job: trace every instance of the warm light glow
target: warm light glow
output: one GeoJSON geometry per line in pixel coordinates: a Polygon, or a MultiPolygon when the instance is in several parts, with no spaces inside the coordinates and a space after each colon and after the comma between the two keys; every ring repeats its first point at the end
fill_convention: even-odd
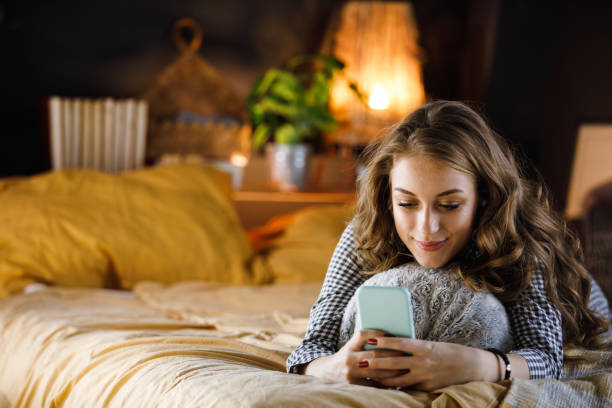
{"type": "Polygon", "coordinates": [[[368,102],[369,107],[376,110],[383,110],[388,108],[389,104],[389,97],[387,92],[383,86],[379,83],[375,83],[372,89],[368,102]]]}
{"type": "Polygon", "coordinates": [[[239,152],[233,152],[231,155],[229,160],[232,165],[240,167],[245,167],[248,163],[248,158],[243,154],[239,152]]]}
{"type": "Polygon", "coordinates": [[[346,64],[342,75],[334,77],[331,88],[330,107],[334,116],[342,123],[349,125],[349,130],[342,134],[342,130],[328,136],[344,144],[366,144],[382,127],[398,121],[423,103],[425,99],[421,68],[422,53],[418,45],[418,36],[417,27],[411,2],[365,1],[348,1],[344,6],[337,19],[330,23],[330,32],[324,45],[322,51],[336,56],[346,64]],[[348,87],[349,82],[355,82],[366,99],[362,102],[348,87]]]}

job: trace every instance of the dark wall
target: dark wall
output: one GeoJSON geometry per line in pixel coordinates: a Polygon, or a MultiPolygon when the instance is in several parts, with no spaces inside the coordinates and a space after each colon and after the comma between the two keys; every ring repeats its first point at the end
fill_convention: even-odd
{"type": "MultiPolygon", "coordinates": [[[[188,0],[177,1],[115,0],[85,2],[72,0],[0,1],[0,136],[0,176],[35,173],[49,169],[43,111],[44,98],[53,94],[76,96],[134,96],[142,92],[159,72],[177,56],[170,34],[173,22],[182,17],[194,17],[203,24],[204,38],[201,55],[208,59],[244,94],[252,82],[266,69],[295,54],[316,51],[330,17],[341,4],[341,0],[226,0],[222,1],[188,0]]],[[[604,2],[548,2],[548,6],[525,0],[415,0],[414,5],[421,38],[425,87],[430,97],[469,100],[481,107],[497,130],[512,141],[531,158],[550,184],[560,204],[564,201],[578,122],[591,119],[612,119],[612,46],[612,6],[604,2]]]]}
{"type": "Polygon", "coordinates": [[[194,17],[203,26],[203,43],[200,54],[212,62],[240,92],[245,93],[252,82],[267,68],[285,61],[289,56],[317,49],[333,8],[341,2],[333,0],[230,0],[216,1],[194,0],[171,1],[139,0],[116,0],[94,1],[68,0],[0,1],[0,94],[0,176],[35,173],[49,169],[44,112],[44,101],[49,95],[126,97],[140,95],[160,72],[178,56],[171,34],[173,23],[183,17],[194,17]]]}
{"type": "Polygon", "coordinates": [[[496,50],[486,108],[493,123],[502,134],[514,141],[534,160],[556,196],[559,208],[564,208],[571,169],[577,129],[580,122],[594,120],[612,121],[612,4],[608,2],[563,2],[504,1],[501,12],[496,50]]]}

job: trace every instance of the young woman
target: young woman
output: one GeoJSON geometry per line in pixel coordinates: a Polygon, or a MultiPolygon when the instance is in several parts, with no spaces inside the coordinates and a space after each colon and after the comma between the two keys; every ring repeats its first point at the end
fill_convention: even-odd
{"type": "Polygon", "coordinates": [[[359,182],[359,195],[355,217],[343,234],[335,250],[319,297],[311,311],[309,326],[304,340],[287,360],[288,372],[307,374],[344,382],[432,390],[444,386],[477,380],[496,381],[506,378],[560,378],[564,345],[600,348],[608,322],[608,306],[604,296],[582,265],[579,244],[562,219],[550,206],[547,191],[542,183],[528,178],[515,159],[508,145],[496,135],[476,112],[459,102],[438,101],[425,105],[408,116],[377,143],[367,149],[369,160],[359,182]],[[463,280],[474,290],[489,290],[503,302],[509,319],[516,348],[507,355],[450,343],[387,337],[381,332],[366,330],[356,333],[341,349],[337,349],[338,329],[347,303],[355,291],[369,276],[408,262],[416,262],[429,268],[454,267],[463,280]],[[380,347],[409,351],[412,357],[396,352],[362,349],[366,342],[380,347]],[[588,306],[599,305],[597,313],[588,306]]]}

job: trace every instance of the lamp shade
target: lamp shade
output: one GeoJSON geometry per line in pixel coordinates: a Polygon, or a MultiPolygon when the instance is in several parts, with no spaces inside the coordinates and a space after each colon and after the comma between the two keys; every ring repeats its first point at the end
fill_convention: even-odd
{"type": "Polygon", "coordinates": [[[582,218],[584,200],[589,192],[600,185],[612,180],[612,124],[583,124],[579,127],[573,163],[566,209],[565,213],[567,218],[582,218]]]}
{"type": "Polygon", "coordinates": [[[323,46],[323,51],[334,55],[345,63],[344,76],[334,78],[331,89],[330,104],[333,115],[352,130],[336,136],[348,144],[366,144],[372,136],[370,128],[379,129],[383,126],[393,123],[422,104],[425,98],[422,78],[420,58],[421,52],[417,44],[418,33],[412,7],[409,2],[353,1],[346,3],[337,17],[330,24],[323,46]],[[347,86],[347,82],[355,82],[364,97],[362,102],[347,86]]]}

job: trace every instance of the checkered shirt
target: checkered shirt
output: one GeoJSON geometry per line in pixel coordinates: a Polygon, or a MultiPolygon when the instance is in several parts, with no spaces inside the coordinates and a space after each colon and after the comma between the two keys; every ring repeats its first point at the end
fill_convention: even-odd
{"type": "MultiPolygon", "coordinates": [[[[345,307],[356,290],[368,277],[362,274],[359,259],[356,252],[352,224],[349,224],[340,238],[333,255],[319,296],[311,310],[309,324],[305,337],[299,346],[292,352],[287,361],[287,372],[298,373],[300,366],[320,357],[333,354],[337,351],[337,338],[345,307]]],[[[530,284],[515,301],[505,304],[514,338],[516,349],[510,352],[522,355],[526,360],[530,370],[530,378],[559,378],[563,359],[561,315],[559,311],[546,295],[542,271],[536,268],[530,284]]],[[[591,305],[597,304],[601,312],[608,316],[608,304],[601,290],[595,283],[592,288],[591,305]]]]}

